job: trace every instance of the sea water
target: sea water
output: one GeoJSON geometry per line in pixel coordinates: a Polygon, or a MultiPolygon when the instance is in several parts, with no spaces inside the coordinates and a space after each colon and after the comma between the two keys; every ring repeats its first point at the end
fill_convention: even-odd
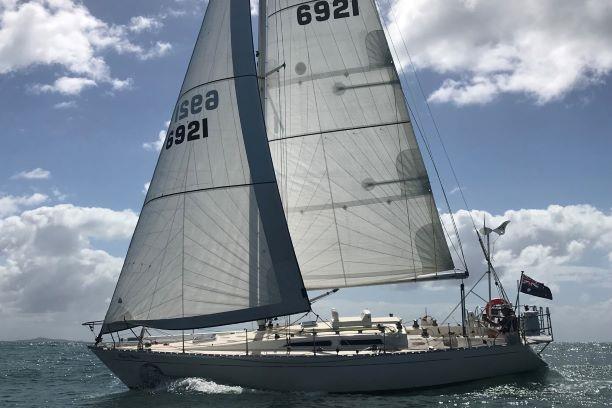
{"type": "Polygon", "coordinates": [[[180,407],[249,407],[314,407],[318,408],[335,407],[455,407],[612,407],[612,343],[554,343],[544,351],[543,356],[549,365],[549,369],[526,375],[517,375],[453,386],[406,392],[374,394],[281,393],[246,389],[239,387],[216,384],[205,379],[191,378],[175,381],[153,390],[143,391],[129,391],[86,347],[85,343],[56,341],[28,341],[24,342],[0,342],[0,407],[180,407]]]}

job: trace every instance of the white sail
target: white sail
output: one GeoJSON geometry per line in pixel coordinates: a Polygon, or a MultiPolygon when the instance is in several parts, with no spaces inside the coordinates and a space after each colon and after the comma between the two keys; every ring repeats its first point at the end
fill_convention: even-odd
{"type": "Polygon", "coordinates": [[[453,272],[454,265],[444,236],[425,167],[414,135],[401,86],[375,5],[372,0],[268,0],[267,21],[266,98],[266,119],[269,141],[291,235],[306,288],[316,289],[380,284],[464,276],[453,272]]]}
{"type": "Polygon", "coordinates": [[[165,329],[189,329],[223,325],[306,311],[310,306],[303,285],[283,212],[265,131],[264,119],[260,103],[252,42],[249,0],[210,0],[199,36],[140,217],[114,294],[105,319],[102,334],[141,325],[165,329]]]}

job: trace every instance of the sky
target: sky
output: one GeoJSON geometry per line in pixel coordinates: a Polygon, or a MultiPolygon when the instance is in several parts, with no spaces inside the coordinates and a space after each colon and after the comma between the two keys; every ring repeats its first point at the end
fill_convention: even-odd
{"type": "MultiPolygon", "coordinates": [[[[512,2],[476,0],[379,0],[411,109],[433,151],[465,249],[471,276],[466,282],[469,289],[486,269],[470,220],[494,226],[510,219],[506,234],[494,240],[494,262],[509,295],[514,298],[520,270],[552,287],[554,302],[523,296],[521,301],[551,307],[556,338],[562,341],[612,341],[612,131],[612,0],[590,0],[578,3],[570,0],[516,0],[512,2]],[[470,207],[463,202],[435,129],[436,124],[470,207]]],[[[0,0],[0,341],[38,337],[92,339],[80,322],[103,318],[121,267],[154,168],[160,144],[183,78],[206,5],[203,0],[0,0]]],[[[411,321],[426,311],[442,320],[458,300],[458,282],[435,284],[412,284],[343,290],[317,304],[314,310],[326,317],[333,306],[343,315],[357,315],[366,307],[376,314],[396,313],[411,321]]],[[[443,221],[451,219],[436,188],[443,221]]],[[[483,301],[472,296],[467,303],[471,311],[483,301]]]]}

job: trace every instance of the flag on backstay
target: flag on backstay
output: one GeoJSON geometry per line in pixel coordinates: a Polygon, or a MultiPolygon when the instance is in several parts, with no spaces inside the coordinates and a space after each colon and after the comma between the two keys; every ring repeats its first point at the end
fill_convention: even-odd
{"type": "Polygon", "coordinates": [[[528,294],[534,296],[548,299],[552,301],[552,294],[550,288],[543,284],[523,274],[521,277],[520,288],[520,292],[528,294]]]}

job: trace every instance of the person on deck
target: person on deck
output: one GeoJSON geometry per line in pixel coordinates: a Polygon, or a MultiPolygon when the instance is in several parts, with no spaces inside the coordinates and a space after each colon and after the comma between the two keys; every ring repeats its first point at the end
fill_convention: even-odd
{"type": "Polygon", "coordinates": [[[503,317],[497,321],[495,318],[491,318],[485,314],[482,319],[493,326],[501,328],[499,330],[503,333],[516,332],[518,329],[518,324],[517,319],[511,306],[505,304],[501,310],[501,312],[503,317]]]}
{"type": "Polygon", "coordinates": [[[499,328],[499,333],[504,335],[506,339],[507,344],[514,344],[518,343],[519,339],[518,332],[518,320],[516,316],[512,307],[506,304],[502,307],[501,311],[503,317],[499,321],[495,321],[495,319],[489,319],[486,315],[482,318],[491,325],[499,328]]]}
{"type": "Polygon", "coordinates": [[[502,333],[514,333],[518,331],[518,320],[516,316],[512,307],[508,306],[502,309],[504,316],[499,323],[502,333]]]}

